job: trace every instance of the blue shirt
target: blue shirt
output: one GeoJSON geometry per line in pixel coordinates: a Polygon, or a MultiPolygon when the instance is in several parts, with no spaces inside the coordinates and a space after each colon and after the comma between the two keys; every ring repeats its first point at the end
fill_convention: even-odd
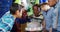
{"type": "Polygon", "coordinates": [[[9,13],[11,12],[8,12],[4,14],[0,19],[0,32],[6,32],[11,30],[13,26],[14,22],[14,17],[9,13]]]}
{"type": "Polygon", "coordinates": [[[60,0],[59,1],[56,5],[56,8],[58,12],[58,19],[57,30],[60,31],[60,0]]]}
{"type": "Polygon", "coordinates": [[[56,14],[54,12],[54,8],[52,6],[47,12],[43,11],[43,16],[46,23],[46,29],[49,30],[51,26],[52,28],[53,26],[54,21],[56,21],[56,14]]]}

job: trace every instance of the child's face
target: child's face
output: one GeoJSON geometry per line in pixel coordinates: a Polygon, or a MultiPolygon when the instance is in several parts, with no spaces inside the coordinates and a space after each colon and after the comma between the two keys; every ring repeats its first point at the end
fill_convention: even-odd
{"type": "Polygon", "coordinates": [[[22,16],[22,12],[18,10],[17,10],[15,15],[16,15],[17,18],[21,18],[22,16]]]}
{"type": "Polygon", "coordinates": [[[39,13],[38,8],[39,7],[35,6],[33,11],[36,17],[39,13]]]}
{"type": "Polygon", "coordinates": [[[45,11],[49,11],[47,10],[50,9],[50,6],[48,5],[42,5],[41,8],[41,10],[45,11]]]}
{"type": "Polygon", "coordinates": [[[48,0],[48,4],[51,6],[54,6],[57,2],[59,0],[48,0]]]}
{"type": "Polygon", "coordinates": [[[21,10],[22,11],[17,11],[16,14],[18,18],[26,17],[27,16],[27,12],[26,11],[23,7],[21,10]]]}
{"type": "Polygon", "coordinates": [[[27,11],[25,10],[23,10],[22,14],[22,18],[26,18],[27,16],[27,11]]]}
{"type": "Polygon", "coordinates": [[[46,8],[44,4],[42,7],[41,5],[41,10],[45,11],[46,9],[44,8],[46,8]]]}

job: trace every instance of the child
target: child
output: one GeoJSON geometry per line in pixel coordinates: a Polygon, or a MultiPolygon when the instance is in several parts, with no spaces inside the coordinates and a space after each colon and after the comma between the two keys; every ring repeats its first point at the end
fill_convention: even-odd
{"type": "MultiPolygon", "coordinates": [[[[14,3],[12,4],[12,6],[10,7],[10,12],[9,11],[2,16],[2,18],[0,18],[0,32],[7,32],[10,31],[12,28],[14,23],[14,21],[16,18],[20,18],[22,15],[20,15],[20,11],[21,11],[21,9],[20,10],[18,5],[20,4],[14,3]]],[[[20,8],[22,8],[20,7],[20,8]]]]}
{"type": "Polygon", "coordinates": [[[32,15],[29,17],[31,21],[31,22],[27,24],[27,28],[28,28],[32,29],[29,31],[41,31],[42,30],[41,26],[42,28],[41,23],[43,19],[43,17],[41,13],[40,14],[41,11],[37,8],[39,8],[37,4],[36,3],[33,7],[33,15],[32,15]]]}
{"type": "Polygon", "coordinates": [[[54,8],[49,6],[48,3],[44,3],[42,4],[41,5],[41,9],[43,13],[45,26],[44,29],[46,28],[47,32],[52,32],[52,30],[53,26],[52,28],[53,23],[56,19],[56,14],[54,12],[54,8]],[[55,20],[54,21],[54,19],[55,19],[55,20]]]}

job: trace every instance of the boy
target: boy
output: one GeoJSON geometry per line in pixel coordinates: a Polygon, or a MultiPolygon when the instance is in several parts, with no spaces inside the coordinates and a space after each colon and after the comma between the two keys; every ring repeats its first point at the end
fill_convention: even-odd
{"type": "Polygon", "coordinates": [[[20,4],[15,3],[14,2],[10,8],[10,12],[9,10],[6,14],[4,14],[0,20],[0,32],[7,32],[11,30],[13,26],[14,22],[14,20],[17,18],[19,18],[23,15],[20,15],[20,13],[21,9],[18,9],[22,7],[17,6],[20,4]]]}
{"type": "Polygon", "coordinates": [[[33,15],[31,17],[31,21],[32,21],[35,22],[33,21],[41,22],[42,19],[43,21],[43,17],[39,7],[38,4],[35,4],[33,7],[33,15]]]}
{"type": "Polygon", "coordinates": [[[41,3],[41,9],[43,13],[45,26],[44,29],[46,28],[47,32],[52,32],[52,27],[53,23],[56,19],[56,14],[54,12],[54,8],[49,6],[47,3],[43,3],[42,5],[41,3]],[[54,19],[55,19],[55,20],[54,21],[54,19]]]}
{"type": "Polygon", "coordinates": [[[17,25],[17,29],[14,29],[18,31],[16,32],[25,32],[25,28],[27,24],[26,23],[31,21],[28,19],[27,12],[24,8],[23,6],[22,8],[22,17],[20,18],[18,18],[14,21],[17,23],[16,27],[17,25]]]}
{"type": "Polygon", "coordinates": [[[54,22],[53,29],[53,31],[51,32],[60,32],[60,0],[47,0],[49,1],[48,4],[53,7],[54,7],[55,12],[57,16],[56,18],[58,18],[56,20],[58,21],[54,22]]]}
{"type": "MultiPolygon", "coordinates": [[[[41,28],[42,27],[41,24],[42,24],[43,17],[42,14],[40,13],[41,11],[39,10],[40,8],[38,7],[38,4],[36,4],[33,6],[33,15],[30,16],[30,20],[32,21],[30,23],[27,24],[27,29],[28,27],[32,29],[32,31],[41,31],[43,29],[41,28]],[[35,28],[37,28],[35,29],[35,28]],[[39,9],[38,9],[39,8],[39,9]],[[39,30],[40,29],[40,30],[39,30]]],[[[31,31],[31,30],[30,30],[31,31]]]]}

